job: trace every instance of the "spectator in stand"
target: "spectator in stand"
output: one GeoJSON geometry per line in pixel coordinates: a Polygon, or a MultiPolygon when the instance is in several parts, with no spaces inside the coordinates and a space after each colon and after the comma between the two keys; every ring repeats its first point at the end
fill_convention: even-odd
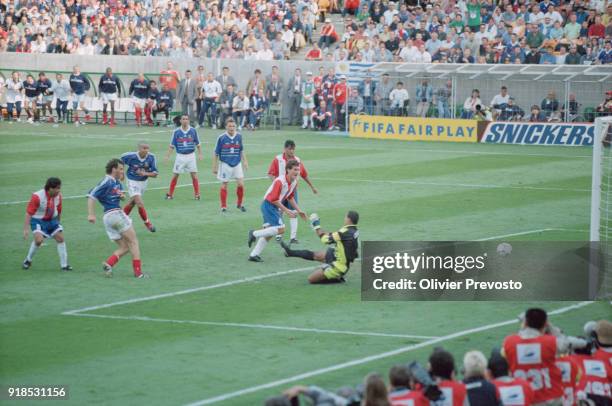
{"type": "Polygon", "coordinates": [[[464,377],[463,382],[466,386],[468,398],[470,405],[488,405],[492,406],[501,405],[498,391],[495,385],[490,382],[486,379],[487,360],[483,353],[479,351],[469,351],[464,356],[463,363],[464,377]]]}
{"type": "Polygon", "coordinates": [[[313,47],[308,51],[305,57],[305,60],[314,61],[320,61],[324,58],[322,52],[317,43],[313,43],[313,47]]]}
{"type": "Polygon", "coordinates": [[[547,313],[541,308],[530,308],[525,313],[521,328],[518,333],[505,337],[502,348],[502,354],[507,360],[513,376],[529,380],[534,391],[534,403],[547,402],[552,405],[561,405],[563,392],[561,377],[561,372],[555,364],[557,354],[566,352],[569,344],[564,337],[551,334],[553,330],[548,322],[547,313]]]}
{"type": "Polygon", "coordinates": [[[445,405],[454,406],[462,406],[466,404],[468,398],[465,384],[455,380],[455,370],[454,359],[452,354],[442,349],[435,349],[429,358],[430,374],[444,394],[442,400],[445,405]]]}
{"type": "Polygon", "coordinates": [[[318,43],[319,48],[324,48],[324,52],[327,52],[327,49],[333,44],[338,41],[338,35],[336,32],[335,28],[332,24],[330,18],[327,18],[321,30],[321,34],[318,43]]]}

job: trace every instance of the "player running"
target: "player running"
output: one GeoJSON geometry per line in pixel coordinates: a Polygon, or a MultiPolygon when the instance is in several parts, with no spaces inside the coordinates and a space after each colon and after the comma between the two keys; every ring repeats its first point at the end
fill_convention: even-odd
{"type": "Polygon", "coordinates": [[[62,210],[61,179],[55,177],[47,178],[46,184],[43,189],[33,193],[27,206],[23,231],[24,239],[27,240],[29,235],[28,226],[32,229],[33,239],[26,257],[21,267],[26,270],[31,267],[33,258],[36,252],[40,248],[45,238],[52,238],[56,240],[57,244],[57,249],[60,260],[60,269],[63,271],[72,271],[72,267],[68,263],[66,244],[64,240],[63,229],[60,223],[60,218],[62,210]]]}
{"type": "Polygon", "coordinates": [[[77,127],[85,122],[79,121],[78,109],[79,105],[85,114],[85,120],[88,121],[91,119],[89,111],[85,106],[85,92],[90,89],[90,85],[88,79],[80,73],[80,68],[77,66],[73,66],[73,72],[69,78],[70,85],[73,96],[72,102],[73,110],[73,121],[77,127]]]}
{"type": "Polygon", "coordinates": [[[109,66],[106,70],[105,75],[101,76],[98,86],[103,107],[103,125],[110,124],[111,128],[115,126],[115,104],[118,99],[121,87],[118,77],[112,73],[112,70],[109,66]],[[110,103],[111,111],[111,117],[109,122],[108,118],[107,107],[110,103]]]}
{"type": "Polygon", "coordinates": [[[199,182],[197,174],[197,164],[195,154],[196,147],[198,151],[198,158],[201,162],[203,158],[200,142],[195,128],[191,127],[189,121],[189,115],[183,114],[181,117],[181,126],[174,130],[171,141],[165,159],[167,163],[173,150],[176,150],[176,157],[173,169],[173,175],[166,198],[168,200],[173,199],[174,193],[178,180],[180,174],[188,172],[190,173],[194,190],[195,199],[200,201],[200,193],[199,182]]]}
{"type": "Polygon", "coordinates": [[[284,232],[284,225],[282,219],[282,212],[286,213],[289,218],[294,218],[298,215],[306,220],[306,215],[298,206],[294,199],[294,195],[297,185],[297,177],[299,176],[300,166],[296,160],[289,160],[286,164],[286,169],[284,174],[276,178],[272,184],[268,189],[261,205],[261,210],[264,222],[263,228],[255,231],[249,230],[248,243],[249,249],[255,241],[258,241],[250,254],[248,260],[254,262],[264,262],[260,255],[270,239],[275,236],[279,242],[284,232]],[[287,208],[289,207],[282,203],[286,201],[291,204],[292,209],[287,208]]]}
{"type": "Polygon", "coordinates": [[[21,122],[21,115],[23,95],[22,96],[23,83],[20,77],[19,72],[13,71],[10,78],[7,79],[5,85],[7,88],[6,98],[8,118],[9,124],[13,124],[11,120],[15,119],[17,122],[21,122]]]}
{"type": "Polygon", "coordinates": [[[141,126],[142,122],[142,116],[143,110],[146,105],[150,85],[148,80],[146,80],[143,73],[139,73],[138,78],[134,79],[131,83],[129,89],[129,93],[132,97],[132,101],[134,106],[136,123],[137,126],[141,126]]]}
{"type": "Polygon", "coordinates": [[[103,221],[108,237],[119,246],[103,264],[103,270],[106,277],[113,277],[112,267],[129,251],[132,257],[133,274],[137,278],[145,278],[149,275],[142,273],[139,244],[131,219],[121,210],[120,202],[125,196],[123,186],[120,181],[124,178],[124,167],[122,161],[118,159],[111,159],[106,165],[106,177],[88,193],[88,221],[93,224],[96,222],[95,209],[95,202],[99,201],[104,209],[103,221]]]}
{"type": "MultiPolygon", "coordinates": [[[[284,172],[284,169],[288,160],[296,160],[299,165],[299,172],[301,177],[309,186],[314,194],[319,193],[313,185],[311,181],[309,180],[307,171],[301,160],[295,154],[295,150],[296,146],[294,141],[290,140],[286,140],[284,145],[284,149],[282,154],[277,155],[271,163],[268,170],[268,176],[272,179],[276,179],[279,175],[279,174],[284,172]]],[[[296,244],[300,242],[297,240],[298,222],[298,218],[290,218],[290,244],[296,244]]],[[[295,201],[298,202],[297,188],[294,194],[295,201]]],[[[289,202],[283,202],[286,207],[289,202]]]]}
{"type": "Polygon", "coordinates": [[[53,114],[51,105],[54,98],[52,88],[53,85],[50,79],[45,76],[47,75],[43,72],[40,72],[38,76],[39,78],[36,83],[42,98],[41,102],[42,110],[42,116],[41,121],[53,121],[53,114]]]}
{"type": "Polygon", "coordinates": [[[141,218],[144,222],[145,227],[151,232],[155,232],[156,228],[152,224],[148,217],[142,197],[146,189],[149,176],[154,178],[158,176],[158,171],[156,165],[156,159],[154,154],[150,153],[150,145],[145,142],[139,142],[137,151],[124,153],[121,157],[121,161],[127,166],[128,191],[130,198],[128,202],[124,205],[123,211],[129,216],[134,206],[138,206],[138,211],[141,218]]]}
{"type": "Polygon", "coordinates": [[[28,117],[27,122],[33,124],[38,118],[38,101],[40,93],[39,89],[33,75],[28,74],[26,79],[23,83],[23,88],[25,93],[24,108],[28,117]]]}
{"type": "Polygon", "coordinates": [[[308,277],[308,281],[312,284],[336,283],[345,281],[344,277],[348,271],[352,262],[358,257],[358,241],[359,233],[357,226],[359,219],[359,214],[355,211],[349,211],[346,215],[344,221],[344,226],[335,232],[325,232],[320,227],[320,220],[316,214],[311,215],[311,223],[312,227],[322,243],[336,246],[323,251],[315,252],[307,250],[292,250],[288,245],[281,241],[280,244],[288,257],[299,257],[306,260],[322,262],[325,265],[315,271],[308,277]]]}
{"type": "Polygon", "coordinates": [[[244,188],[244,182],[243,165],[246,171],[248,168],[248,163],[243,148],[242,135],[236,131],[236,121],[232,118],[228,118],[225,123],[226,132],[220,135],[217,140],[213,160],[213,172],[222,183],[220,190],[221,213],[227,213],[227,187],[230,180],[235,179],[237,183],[237,187],[236,191],[237,197],[237,207],[241,212],[246,212],[246,208],[243,206],[244,188]]]}

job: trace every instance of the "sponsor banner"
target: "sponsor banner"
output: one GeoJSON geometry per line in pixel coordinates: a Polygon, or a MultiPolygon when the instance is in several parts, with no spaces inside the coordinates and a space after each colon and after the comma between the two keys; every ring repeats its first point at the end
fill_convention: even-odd
{"type": "Polygon", "coordinates": [[[477,142],[477,120],[462,120],[427,118],[357,115],[349,115],[349,132],[351,137],[363,138],[386,139],[417,141],[437,141],[460,142],[477,142]]]}
{"type": "Polygon", "coordinates": [[[593,146],[595,126],[589,123],[532,123],[510,122],[490,122],[480,137],[480,142],[489,143],[526,145],[550,145],[573,146],[593,146]]]}

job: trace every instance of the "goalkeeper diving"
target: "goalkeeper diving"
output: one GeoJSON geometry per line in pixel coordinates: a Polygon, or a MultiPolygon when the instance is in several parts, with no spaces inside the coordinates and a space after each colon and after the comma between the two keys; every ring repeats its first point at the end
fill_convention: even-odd
{"type": "Polygon", "coordinates": [[[344,226],[335,232],[326,232],[321,229],[319,217],[314,213],[310,215],[310,222],[313,229],[323,244],[334,246],[322,251],[315,252],[308,250],[294,250],[288,245],[282,241],[280,243],[287,257],[299,257],[307,260],[320,262],[324,264],[322,267],[314,271],[308,278],[309,283],[313,284],[332,283],[337,283],[345,281],[344,277],[348,271],[351,264],[358,256],[358,243],[359,233],[357,226],[359,219],[359,214],[355,211],[349,211],[346,215],[344,221],[344,226]]]}

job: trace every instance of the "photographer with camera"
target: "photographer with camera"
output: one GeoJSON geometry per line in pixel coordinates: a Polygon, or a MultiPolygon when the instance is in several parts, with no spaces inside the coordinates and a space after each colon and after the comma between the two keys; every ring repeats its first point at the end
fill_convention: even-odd
{"type": "Polygon", "coordinates": [[[579,401],[579,405],[600,406],[608,406],[612,404],[612,323],[606,320],[602,320],[598,322],[590,322],[585,325],[586,340],[587,344],[582,348],[574,348],[574,354],[570,357],[579,364],[582,373],[576,389],[576,397],[579,401]]]}
{"type": "MultiPolygon", "coordinates": [[[[458,406],[469,405],[467,394],[467,390],[465,384],[455,380],[455,368],[454,359],[451,353],[440,348],[435,348],[429,359],[429,371],[434,381],[442,392],[442,396],[438,402],[446,406],[458,406]]],[[[437,405],[437,402],[432,402],[433,405],[437,405]]]]}
{"type": "Polygon", "coordinates": [[[479,405],[502,406],[499,396],[499,394],[495,385],[487,380],[485,376],[487,367],[487,360],[483,353],[479,351],[469,351],[464,355],[463,364],[463,373],[464,377],[463,382],[466,386],[468,398],[470,405],[479,405]]]}
{"type": "Polygon", "coordinates": [[[534,393],[529,382],[520,378],[514,378],[510,375],[508,361],[500,354],[499,350],[493,350],[487,366],[487,374],[490,380],[498,390],[502,404],[507,405],[524,406],[528,406],[533,404],[534,393]]]}

